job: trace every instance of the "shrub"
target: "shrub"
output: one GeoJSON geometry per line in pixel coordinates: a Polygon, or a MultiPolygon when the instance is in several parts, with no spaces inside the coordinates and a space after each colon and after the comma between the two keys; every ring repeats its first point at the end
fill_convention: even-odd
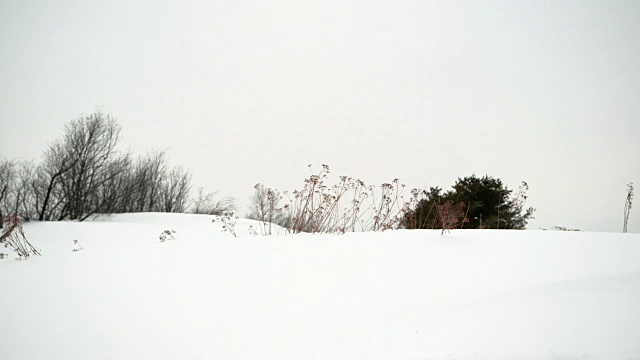
{"type": "Polygon", "coordinates": [[[464,178],[459,178],[450,191],[444,192],[438,187],[431,187],[429,192],[422,193],[414,208],[407,212],[402,224],[407,228],[435,228],[441,225],[436,206],[450,200],[456,203],[465,203],[467,207],[464,215],[469,220],[461,225],[465,228],[525,229],[528,219],[533,218],[534,208],[530,207],[525,210],[524,206],[527,196],[528,184],[523,182],[514,196],[510,197],[512,193],[500,180],[487,176],[479,178],[474,175],[464,178]]]}
{"type": "Polygon", "coordinates": [[[450,199],[443,204],[437,204],[436,207],[440,224],[442,228],[441,236],[446,231],[450,233],[450,229],[454,229],[464,223],[470,221],[465,217],[464,208],[464,204],[463,202],[455,204],[450,199]]]}
{"type": "Polygon", "coordinates": [[[197,192],[196,198],[192,202],[190,212],[196,214],[220,215],[226,212],[231,212],[236,210],[235,199],[231,197],[225,197],[218,199],[216,199],[217,192],[204,193],[204,188],[200,187],[197,192]]]}

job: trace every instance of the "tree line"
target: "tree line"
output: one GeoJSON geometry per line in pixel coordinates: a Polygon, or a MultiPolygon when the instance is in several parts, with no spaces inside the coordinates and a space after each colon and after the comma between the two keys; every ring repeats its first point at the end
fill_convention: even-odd
{"type": "Polygon", "coordinates": [[[0,158],[0,219],[9,214],[19,213],[27,220],[84,220],[95,214],[103,213],[156,212],[187,212],[191,206],[196,213],[216,214],[235,208],[233,199],[227,198],[215,201],[215,193],[205,193],[201,187],[194,200],[190,202],[191,182],[191,173],[180,166],[169,166],[164,151],[154,151],[135,157],[131,152],[118,150],[121,137],[121,126],[113,116],[98,111],[70,121],[65,125],[63,137],[49,145],[43,154],[40,162],[22,160],[18,161],[0,158]]]}
{"type": "MultiPolygon", "coordinates": [[[[96,214],[147,212],[187,212],[218,215],[233,212],[236,208],[234,199],[227,197],[217,200],[214,193],[207,193],[201,187],[191,199],[191,173],[180,166],[169,166],[164,151],[152,151],[136,157],[129,151],[120,151],[121,125],[110,115],[97,111],[89,115],[81,116],[65,124],[63,137],[50,144],[44,152],[40,162],[0,158],[0,219],[4,219],[6,215],[19,214],[26,220],[84,220],[96,214]]],[[[341,176],[338,184],[330,187],[324,183],[330,168],[324,164],[322,170],[306,179],[303,189],[287,193],[257,185],[247,217],[259,220],[263,223],[275,223],[295,231],[330,231],[337,232],[402,228],[416,229],[463,228],[524,229],[536,209],[524,207],[528,186],[524,181],[516,191],[507,188],[500,179],[473,175],[460,179],[445,193],[440,187],[432,187],[427,191],[413,189],[406,199],[402,193],[404,185],[399,184],[397,179],[378,188],[351,177],[341,176]]]]}

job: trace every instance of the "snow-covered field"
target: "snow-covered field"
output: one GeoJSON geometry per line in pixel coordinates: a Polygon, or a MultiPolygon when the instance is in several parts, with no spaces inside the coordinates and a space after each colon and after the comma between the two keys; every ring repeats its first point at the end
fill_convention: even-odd
{"type": "Polygon", "coordinates": [[[441,236],[439,231],[397,231],[327,235],[251,236],[247,230],[252,221],[240,219],[237,224],[238,238],[220,231],[221,223],[211,223],[212,216],[172,214],[131,214],[109,216],[85,223],[69,222],[26,223],[26,236],[44,255],[24,261],[0,260],[0,359],[417,359],[640,359],[640,234],[523,231],[459,230],[441,236]],[[175,229],[178,239],[160,243],[158,237],[164,229],[175,229]],[[75,238],[84,249],[73,253],[75,238]]]}

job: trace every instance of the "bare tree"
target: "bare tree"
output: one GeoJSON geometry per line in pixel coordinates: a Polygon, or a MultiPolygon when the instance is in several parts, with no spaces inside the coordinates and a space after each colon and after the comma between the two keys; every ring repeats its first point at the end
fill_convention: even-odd
{"type": "Polygon", "coordinates": [[[109,165],[109,180],[101,189],[97,195],[99,196],[94,208],[99,209],[101,213],[120,213],[131,212],[130,208],[131,198],[131,181],[133,169],[133,162],[130,154],[126,153],[113,160],[109,165]]]}
{"type": "Polygon", "coordinates": [[[94,196],[105,183],[109,181],[109,165],[116,153],[116,146],[120,139],[121,127],[114,118],[98,111],[87,116],[83,116],[68,123],[65,127],[66,132],[63,143],[64,151],[68,153],[74,161],[74,165],[62,175],[62,186],[66,197],[68,214],[70,219],[83,219],[85,215],[96,211],[91,205],[94,196]]]}
{"type": "MultiPolygon", "coordinates": [[[[191,174],[181,167],[167,168],[164,151],[154,151],[133,161],[130,153],[118,151],[117,146],[120,140],[121,127],[112,116],[97,111],[89,115],[81,116],[66,123],[64,138],[49,145],[43,155],[42,161],[37,167],[34,161],[15,162],[0,158],[0,215],[19,213],[26,219],[36,218],[41,221],[70,219],[82,221],[96,213],[133,212],[185,212],[190,205],[191,174]]],[[[213,214],[235,211],[234,199],[226,197],[214,202],[213,194],[201,194],[196,210],[213,214]]]]}
{"type": "Polygon", "coordinates": [[[131,209],[128,211],[141,212],[157,211],[163,180],[166,175],[166,163],[164,151],[153,151],[143,157],[139,157],[132,174],[130,188],[131,209]]]}
{"type": "Polygon", "coordinates": [[[16,177],[10,192],[10,197],[12,204],[12,206],[9,212],[11,214],[16,213],[21,215],[26,222],[37,216],[37,210],[35,206],[35,193],[32,185],[35,180],[36,172],[36,167],[34,161],[20,161],[17,165],[16,177]]]}
{"type": "Polygon", "coordinates": [[[203,187],[200,187],[196,196],[192,202],[191,212],[195,214],[208,214],[208,210],[213,199],[216,193],[204,193],[203,187]]]}
{"type": "Polygon", "coordinates": [[[169,172],[163,180],[160,192],[160,202],[158,211],[165,212],[185,212],[188,202],[189,194],[191,187],[190,183],[191,179],[191,174],[178,165],[169,172]]]}
{"type": "Polygon", "coordinates": [[[7,204],[7,198],[14,180],[15,176],[15,162],[2,158],[0,161],[0,228],[4,227],[3,226],[4,213],[9,213],[10,209],[9,211],[7,204]]]}
{"type": "Polygon", "coordinates": [[[128,173],[130,169],[130,158],[128,154],[124,154],[109,162],[106,167],[103,176],[101,184],[95,191],[91,192],[88,198],[89,206],[90,210],[86,211],[80,219],[82,221],[97,213],[109,213],[120,212],[119,205],[126,194],[124,190],[125,189],[128,173]]]}
{"type": "Polygon", "coordinates": [[[624,212],[624,218],[623,233],[627,233],[628,218],[629,218],[630,211],[632,207],[632,202],[634,194],[633,191],[633,184],[631,181],[627,186],[627,195],[625,203],[624,212]]]}
{"type": "Polygon", "coordinates": [[[38,167],[35,181],[33,185],[36,195],[36,200],[38,211],[38,221],[51,220],[55,217],[61,218],[63,205],[65,200],[62,188],[62,176],[69,171],[77,163],[78,159],[74,157],[72,153],[68,152],[62,142],[54,142],[45,152],[42,164],[38,167]]]}
{"type": "Polygon", "coordinates": [[[68,218],[82,220],[86,219],[88,215],[99,212],[104,205],[100,199],[107,200],[104,196],[106,186],[121,174],[114,170],[123,168],[112,164],[121,160],[116,150],[120,137],[121,127],[114,118],[99,111],[94,113],[72,120],[65,125],[65,134],[62,140],[54,143],[45,151],[43,161],[34,174],[32,185],[39,220],[47,220],[68,218]]]}

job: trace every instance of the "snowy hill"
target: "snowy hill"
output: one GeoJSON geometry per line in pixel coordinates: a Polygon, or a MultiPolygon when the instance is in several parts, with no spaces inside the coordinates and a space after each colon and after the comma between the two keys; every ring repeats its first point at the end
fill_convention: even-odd
{"type": "Polygon", "coordinates": [[[240,219],[237,224],[238,238],[221,231],[220,223],[211,223],[212,216],[173,214],[127,214],[101,217],[94,221],[31,223],[25,225],[26,236],[44,255],[24,261],[0,260],[0,359],[465,359],[640,359],[640,234],[525,231],[458,230],[441,236],[439,231],[395,231],[333,235],[251,236],[247,229],[255,221],[240,219]],[[158,237],[164,229],[175,229],[178,239],[160,243],[158,237]],[[84,250],[73,252],[75,238],[84,250]]]}

